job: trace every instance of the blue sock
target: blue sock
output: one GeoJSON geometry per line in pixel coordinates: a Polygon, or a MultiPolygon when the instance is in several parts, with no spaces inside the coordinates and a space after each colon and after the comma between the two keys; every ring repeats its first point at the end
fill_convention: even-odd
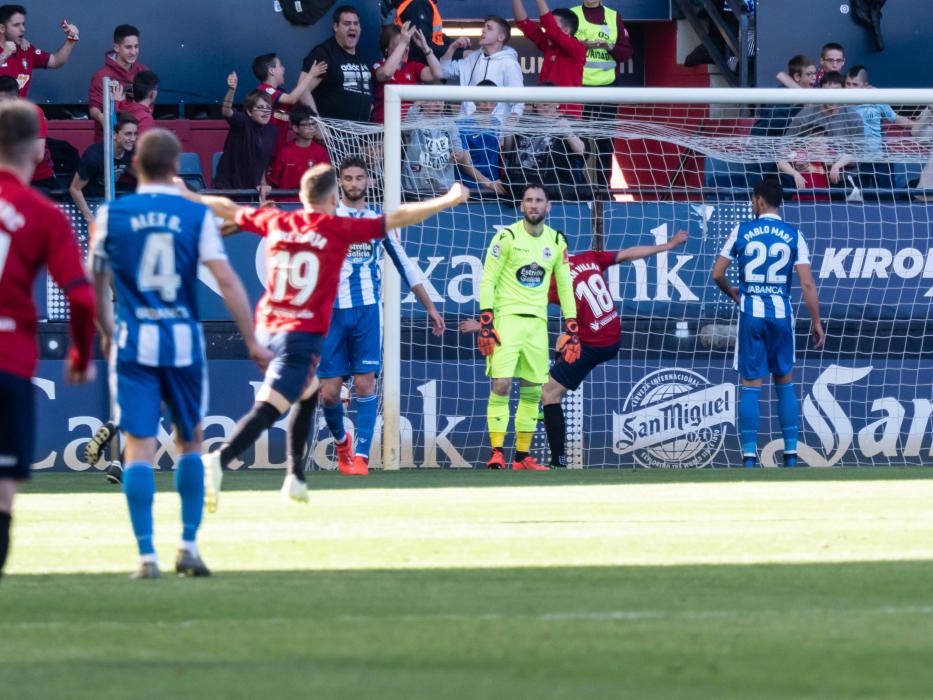
{"type": "Polygon", "coordinates": [[[343,420],[344,412],[342,402],[338,400],[336,403],[330,406],[322,402],[322,408],[324,417],[327,425],[335,439],[336,442],[343,442],[346,435],[343,424],[343,420]]]}
{"type": "Polygon", "coordinates": [[[799,405],[793,382],[784,384],[775,384],[775,390],[778,401],[778,416],[784,439],[784,453],[797,453],[799,405]]]}
{"type": "Polygon", "coordinates": [[[182,541],[187,542],[195,542],[203,513],[204,489],[204,471],[200,453],[185,453],[180,456],[175,469],[175,486],[181,498],[181,511],[183,528],[182,541]]]}
{"type": "Polygon", "coordinates": [[[759,401],[762,390],[760,386],[752,387],[742,385],[738,410],[738,425],[743,455],[757,455],[757,441],[760,419],[760,410],[759,401]]]}
{"type": "Polygon", "coordinates": [[[123,489],[127,500],[131,522],[138,545],[140,555],[151,555],[155,553],[153,542],[153,520],[152,509],[155,490],[154,471],[152,465],[144,462],[132,462],[127,465],[123,475],[123,489]]]}
{"type": "Polygon", "coordinates": [[[356,443],[355,454],[361,455],[368,458],[374,433],[377,416],[377,396],[374,394],[370,396],[357,397],[356,434],[356,443]]]}

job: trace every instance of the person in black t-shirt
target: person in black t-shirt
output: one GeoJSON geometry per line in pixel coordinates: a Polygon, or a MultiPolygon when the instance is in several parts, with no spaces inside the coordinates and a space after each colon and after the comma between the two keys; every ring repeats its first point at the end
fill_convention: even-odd
{"type": "Polygon", "coordinates": [[[370,120],[373,103],[370,67],[356,54],[361,32],[359,13],[351,6],[344,5],[336,9],[333,15],[334,37],[314,47],[304,59],[301,78],[311,70],[315,61],[327,63],[327,71],[323,76],[311,80],[312,94],[321,117],[365,122],[370,120]]]}
{"type": "Polygon", "coordinates": [[[274,156],[278,137],[278,129],[271,123],[272,107],[271,97],[263,90],[253,90],[244,97],[243,111],[233,110],[233,99],[238,81],[236,73],[231,71],[227,79],[228,89],[222,105],[222,114],[230,126],[213,182],[214,189],[259,189],[263,191],[266,185],[265,174],[274,156]]]}
{"type": "MultiPolygon", "coordinates": [[[[105,194],[105,184],[104,147],[102,143],[96,143],[89,146],[82,157],[69,189],[72,199],[90,226],[94,218],[85,197],[103,198],[105,194]]],[[[122,112],[117,115],[113,138],[114,180],[117,191],[125,192],[134,190],[136,186],[136,178],[132,168],[132,161],[137,135],[138,121],[130,115],[122,112]]]]}

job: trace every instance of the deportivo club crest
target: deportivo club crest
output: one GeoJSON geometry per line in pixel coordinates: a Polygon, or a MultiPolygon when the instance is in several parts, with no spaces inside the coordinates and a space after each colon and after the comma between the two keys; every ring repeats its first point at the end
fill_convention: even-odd
{"type": "Polygon", "coordinates": [[[549,260],[553,257],[553,253],[550,247],[545,247],[542,251],[542,255],[544,259],[545,260],[549,260]]]}
{"type": "Polygon", "coordinates": [[[729,382],[714,386],[703,376],[690,370],[678,369],[663,369],[649,374],[634,386],[625,401],[622,414],[613,413],[613,451],[617,454],[632,454],[637,464],[647,468],[699,468],[707,466],[723,447],[728,425],[735,424],[735,386],[729,382]]]}

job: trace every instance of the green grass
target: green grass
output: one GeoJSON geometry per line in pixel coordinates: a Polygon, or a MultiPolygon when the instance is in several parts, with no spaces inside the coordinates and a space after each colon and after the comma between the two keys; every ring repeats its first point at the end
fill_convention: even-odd
{"type": "MultiPolygon", "coordinates": [[[[375,474],[364,480],[315,473],[310,507],[282,503],[277,494],[280,473],[228,474],[219,514],[206,516],[200,545],[216,576],[205,580],[128,581],[136,559],[121,495],[98,474],[39,475],[17,500],[14,549],[0,592],[0,697],[7,698],[433,698],[930,698],[933,684],[933,469],[654,472],[606,471],[547,473],[432,472],[375,474]]],[[[178,536],[178,503],[168,474],[159,474],[156,544],[167,570],[178,536]]]]}

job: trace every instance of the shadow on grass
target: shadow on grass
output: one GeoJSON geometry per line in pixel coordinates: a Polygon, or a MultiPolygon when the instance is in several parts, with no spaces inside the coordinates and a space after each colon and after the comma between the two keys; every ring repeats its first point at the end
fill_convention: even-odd
{"type": "MultiPolygon", "coordinates": [[[[616,469],[556,470],[547,473],[451,469],[431,470],[417,469],[392,472],[372,471],[368,477],[348,477],[335,472],[317,471],[308,474],[309,487],[314,490],[402,489],[527,487],[531,486],[545,487],[614,484],[659,484],[740,482],[850,481],[871,480],[933,479],[933,467],[913,466],[909,467],[862,467],[819,469],[757,469],[648,470],[616,469]]],[[[38,473],[21,489],[25,493],[118,493],[119,487],[108,483],[102,472],[38,473]]],[[[223,484],[224,491],[275,490],[281,487],[284,470],[227,471],[223,484]]],[[[172,473],[164,470],[157,472],[158,490],[172,489],[172,473]]]]}

